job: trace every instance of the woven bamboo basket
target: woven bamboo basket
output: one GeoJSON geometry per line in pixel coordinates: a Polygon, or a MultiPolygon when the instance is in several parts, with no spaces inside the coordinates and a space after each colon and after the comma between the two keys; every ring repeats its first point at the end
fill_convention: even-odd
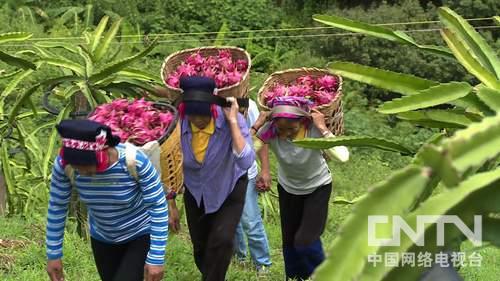
{"type": "Polygon", "coordinates": [[[267,111],[271,109],[265,104],[264,95],[268,90],[272,88],[277,84],[287,85],[294,81],[299,77],[305,75],[309,75],[315,78],[320,76],[329,75],[336,76],[339,80],[339,84],[336,96],[330,103],[316,107],[317,110],[324,114],[325,118],[325,122],[330,131],[337,135],[342,135],[344,131],[343,120],[343,114],[341,98],[342,96],[342,85],[343,81],[341,76],[336,75],[325,69],[313,68],[299,68],[295,69],[291,69],[275,72],[268,77],[259,91],[257,101],[261,110],[267,111]]]}
{"type": "Polygon", "coordinates": [[[218,95],[224,97],[232,97],[243,98],[248,96],[248,89],[249,89],[251,61],[250,55],[243,49],[229,46],[221,47],[209,46],[211,47],[205,47],[183,50],[174,53],[165,58],[161,68],[161,77],[166,87],[165,94],[165,98],[173,103],[178,100],[181,94],[181,90],[179,88],[175,88],[167,84],[166,81],[169,74],[175,71],[180,64],[188,57],[192,54],[198,52],[204,57],[209,56],[217,55],[219,50],[228,50],[232,53],[233,60],[237,60],[242,59],[248,61],[248,67],[241,80],[239,83],[226,87],[217,90],[218,95]]]}
{"type": "Polygon", "coordinates": [[[155,103],[155,107],[156,107],[162,110],[167,110],[174,113],[174,119],[167,129],[163,137],[158,140],[161,150],[160,154],[161,176],[165,188],[170,188],[177,193],[182,193],[184,180],[183,173],[183,157],[181,144],[179,114],[175,107],[169,104],[163,103],[155,103]]]}
{"type": "MultiPolygon", "coordinates": [[[[174,114],[174,118],[162,137],[158,141],[160,145],[160,160],[162,181],[166,192],[170,189],[178,193],[182,193],[183,181],[183,158],[180,137],[180,133],[179,114],[175,107],[167,103],[155,102],[154,107],[164,112],[168,111],[174,114]]],[[[88,115],[88,117],[93,116],[93,112],[88,115]]]]}

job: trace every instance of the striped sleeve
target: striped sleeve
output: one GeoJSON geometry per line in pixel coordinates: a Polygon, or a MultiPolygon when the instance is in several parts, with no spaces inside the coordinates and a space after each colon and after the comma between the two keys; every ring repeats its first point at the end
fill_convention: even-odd
{"type": "Polygon", "coordinates": [[[59,156],[55,160],[53,165],[50,187],[46,232],[46,254],[48,259],[51,260],[59,259],[63,256],[62,252],[64,235],[64,231],[69,203],[71,195],[71,184],[69,178],[65,175],[63,167],[60,164],[60,160],[59,156]]]}
{"type": "Polygon", "coordinates": [[[168,209],[162,183],[159,176],[151,162],[142,152],[138,151],[136,156],[137,164],[137,170],[139,178],[139,182],[143,195],[144,201],[148,206],[151,219],[150,248],[147,256],[146,263],[152,265],[164,265],[165,251],[168,235],[168,209]]]}

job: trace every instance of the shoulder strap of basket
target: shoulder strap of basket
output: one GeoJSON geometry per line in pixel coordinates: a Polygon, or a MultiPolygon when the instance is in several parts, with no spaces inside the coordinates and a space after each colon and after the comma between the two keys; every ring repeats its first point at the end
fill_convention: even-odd
{"type": "Polygon", "coordinates": [[[73,167],[71,165],[67,164],[64,168],[64,172],[66,176],[67,176],[70,181],[71,186],[74,187],[75,185],[75,175],[73,167]]]}
{"type": "MultiPolygon", "coordinates": [[[[232,105],[224,98],[219,96],[213,95],[207,95],[201,92],[197,91],[188,91],[190,92],[183,93],[182,98],[183,101],[193,101],[206,102],[218,105],[222,107],[229,107],[232,105]]],[[[238,106],[248,108],[249,106],[249,98],[237,98],[238,106]]]]}
{"type": "Polygon", "coordinates": [[[137,174],[136,160],[137,148],[133,146],[133,145],[129,143],[125,143],[125,158],[127,169],[131,176],[138,182],[139,181],[138,172],[137,174]]]}

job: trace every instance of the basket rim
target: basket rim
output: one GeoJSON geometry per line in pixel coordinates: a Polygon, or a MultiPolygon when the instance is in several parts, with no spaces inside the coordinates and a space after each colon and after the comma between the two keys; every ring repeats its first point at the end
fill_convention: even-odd
{"type": "Polygon", "coordinates": [[[204,47],[200,47],[180,50],[173,53],[167,56],[164,60],[161,66],[160,73],[161,78],[163,82],[167,89],[181,93],[182,93],[182,89],[173,87],[167,84],[165,80],[164,71],[167,62],[174,57],[186,53],[191,53],[202,50],[226,49],[242,52],[247,59],[248,65],[247,69],[239,82],[238,83],[222,88],[216,90],[219,91],[223,91],[232,89],[238,87],[244,80],[248,79],[250,72],[252,62],[250,54],[244,49],[239,47],[231,46],[206,46],[204,47]]]}
{"type": "Polygon", "coordinates": [[[172,105],[169,103],[164,102],[160,102],[156,101],[158,102],[153,102],[153,106],[158,105],[167,107],[174,115],[174,119],[170,123],[168,127],[165,131],[165,134],[156,141],[158,141],[160,145],[166,141],[170,136],[175,129],[177,125],[179,118],[179,113],[177,109],[172,105]]]}
{"type": "Polygon", "coordinates": [[[293,68],[274,72],[268,76],[260,88],[257,94],[257,102],[260,108],[264,110],[271,110],[271,108],[261,102],[261,97],[264,91],[268,89],[271,85],[268,85],[273,78],[279,76],[290,73],[311,72],[321,72],[330,74],[335,76],[339,78],[339,84],[338,88],[336,92],[337,93],[330,103],[314,107],[314,109],[321,110],[329,107],[340,99],[341,99],[342,93],[343,80],[342,76],[334,73],[328,69],[312,67],[302,67],[298,68],[293,68]]]}

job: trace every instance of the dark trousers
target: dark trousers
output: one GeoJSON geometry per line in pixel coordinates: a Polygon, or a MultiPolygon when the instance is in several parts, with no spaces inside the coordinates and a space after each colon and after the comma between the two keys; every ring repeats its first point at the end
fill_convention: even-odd
{"type": "Polygon", "coordinates": [[[216,213],[205,214],[203,203],[198,207],[196,201],[187,188],[184,194],[186,213],[189,231],[193,245],[195,263],[202,275],[202,281],[224,281],[233,253],[235,231],[241,217],[244,204],[247,184],[248,181],[246,173],[237,182],[233,190],[216,213]]]}
{"type": "Polygon", "coordinates": [[[328,204],[332,189],[331,183],[317,188],[313,193],[305,195],[294,195],[285,191],[282,186],[278,184],[283,249],[286,277],[292,279],[305,280],[309,278],[317,266],[323,262],[324,258],[324,254],[321,242],[320,237],[324,230],[328,213],[328,204]]]}
{"type": "Polygon", "coordinates": [[[104,243],[95,239],[91,238],[91,245],[98,272],[102,281],[143,281],[144,277],[144,270],[145,262],[150,246],[150,235],[148,234],[126,243],[122,244],[112,244],[104,243]]]}

